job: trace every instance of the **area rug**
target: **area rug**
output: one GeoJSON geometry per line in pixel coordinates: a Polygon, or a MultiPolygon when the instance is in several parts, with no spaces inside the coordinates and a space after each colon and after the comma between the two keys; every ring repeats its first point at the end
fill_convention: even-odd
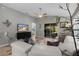
{"type": "Polygon", "coordinates": [[[10,45],[5,45],[7,46],[0,47],[0,56],[10,56],[12,53],[12,49],[10,45]]]}

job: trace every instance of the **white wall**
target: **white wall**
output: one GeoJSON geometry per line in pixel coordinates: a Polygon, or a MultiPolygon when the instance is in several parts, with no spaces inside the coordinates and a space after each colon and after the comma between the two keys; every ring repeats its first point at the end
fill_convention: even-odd
{"type": "MultiPolygon", "coordinates": [[[[3,9],[2,5],[0,5],[0,33],[4,32],[9,32],[10,37],[11,36],[15,36],[17,31],[17,24],[28,24],[30,28],[31,31],[32,23],[34,22],[32,17],[31,17],[20,12],[6,7],[4,8],[3,9]],[[7,28],[6,26],[1,23],[6,21],[7,18],[12,24],[11,25],[11,26],[7,28]]],[[[2,34],[0,34],[0,35],[1,35],[2,34]]],[[[1,42],[1,41],[0,40],[0,42],[1,42]]]]}
{"type": "MultiPolygon", "coordinates": [[[[42,19],[37,19],[35,20],[36,24],[36,32],[37,36],[45,37],[44,36],[44,24],[49,23],[56,23],[56,17],[52,16],[47,16],[49,17],[40,18],[42,19]]],[[[59,23],[57,27],[58,29],[58,36],[62,31],[63,33],[63,28],[60,28],[60,23],[59,23]]],[[[70,21],[66,18],[62,17],[60,18],[60,22],[68,21],[70,21]]]]}
{"type": "Polygon", "coordinates": [[[45,37],[44,36],[44,24],[49,23],[56,23],[56,18],[51,16],[47,17],[48,18],[45,17],[40,19],[36,19],[36,32],[37,36],[45,37]]]}

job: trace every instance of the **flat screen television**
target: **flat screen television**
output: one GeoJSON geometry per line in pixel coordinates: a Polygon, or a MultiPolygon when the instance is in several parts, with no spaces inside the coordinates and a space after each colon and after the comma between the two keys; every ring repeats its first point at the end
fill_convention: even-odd
{"type": "Polygon", "coordinates": [[[29,29],[29,25],[25,24],[17,24],[17,31],[20,32],[28,31],[29,29]]]}

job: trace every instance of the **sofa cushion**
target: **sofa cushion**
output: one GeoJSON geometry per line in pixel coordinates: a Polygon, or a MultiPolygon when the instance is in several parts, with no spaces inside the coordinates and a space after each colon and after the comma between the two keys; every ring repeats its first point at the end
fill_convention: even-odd
{"type": "Polygon", "coordinates": [[[49,46],[42,44],[35,44],[32,48],[28,55],[31,56],[58,56],[62,55],[61,52],[58,47],[50,46],[49,46]]]}
{"type": "MultiPolygon", "coordinates": [[[[16,50],[20,50],[21,52],[25,52],[29,50],[30,49],[32,45],[29,44],[21,41],[16,41],[11,44],[12,48],[16,50]]],[[[14,51],[13,50],[13,52],[14,52],[14,51]]]]}
{"type": "Polygon", "coordinates": [[[72,54],[75,50],[74,40],[72,36],[66,36],[65,41],[64,39],[64,43],[60,43],[59,46],[59,47],[62,51],[67,50],[67,52],[71,54],[72,56],[72,54]]]}

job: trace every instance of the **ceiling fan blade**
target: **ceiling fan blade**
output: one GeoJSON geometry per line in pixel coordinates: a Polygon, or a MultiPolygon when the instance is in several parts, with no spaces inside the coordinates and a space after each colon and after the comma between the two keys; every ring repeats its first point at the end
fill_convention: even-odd
{"type": "Polygon", "coordinates": [[[59,7],[60,9],[64,9],[63,8],[60,4],[59,7]]]}
{"type": "Polygon", "coordinates": [[[34,15],[38,15],[38,13],[34,13],[34,15]]]}
{"type": "Polygon", "coordinates": [[[43,13],[43,16],[47,16],[47,13],[43,13]]]}
{"type": "Polygon", "coordinates": [[[43,9],[39,8],[40,12],[34,13],[32,14],[36,17],[37,17],[41,18],[47,16],[47,13],[46,12],[42,13],[41,10],[43,9]]]}

